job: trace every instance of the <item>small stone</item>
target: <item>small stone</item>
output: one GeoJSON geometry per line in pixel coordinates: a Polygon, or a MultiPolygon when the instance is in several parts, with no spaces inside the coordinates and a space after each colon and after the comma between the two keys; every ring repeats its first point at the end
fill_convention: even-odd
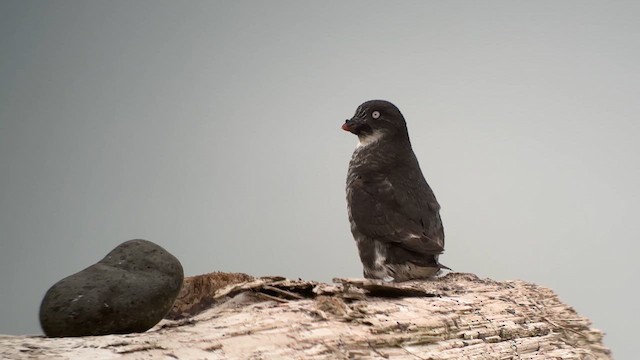
{"type": "Polygon", "coordinates": [[[124,242],[112,250],[105,258],[83,270],[59,281],[48,290],[40,306],[40,322],[45,334],[50,337],[83,336],[144,332],[159,322],[171,308],[181,288],[184,277],[182,266],[178,259],[157,244],[146,240],[137,239],[124,242]]]}

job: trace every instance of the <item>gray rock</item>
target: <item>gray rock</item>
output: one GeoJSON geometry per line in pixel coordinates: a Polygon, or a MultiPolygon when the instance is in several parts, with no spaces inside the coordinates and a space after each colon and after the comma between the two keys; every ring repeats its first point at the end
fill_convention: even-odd
{"type": "Polygon", "coordinates": [[[137,239],[124,242],[111,251],[108,255],[97,263],[56,283],[47,291],[40,307],[40,322],[45,334],[52,337],[102,335],[144,332],[158,323],[171,308],[181,288],[184,277],[182,267],[178,259],[161,247],[150,241],[137,239]]]}

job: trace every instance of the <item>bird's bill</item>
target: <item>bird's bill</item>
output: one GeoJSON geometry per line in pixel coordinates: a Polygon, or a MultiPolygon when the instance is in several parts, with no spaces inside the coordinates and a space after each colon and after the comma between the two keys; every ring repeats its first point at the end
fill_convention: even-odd
{"type": "Polygon", "coordinates": [[[370,128],[363,119],[362,119],[355,117],[354,118],[346,120],[342,127],[343,130],[348,131],[354,134],[358,135],[370,128]]]}

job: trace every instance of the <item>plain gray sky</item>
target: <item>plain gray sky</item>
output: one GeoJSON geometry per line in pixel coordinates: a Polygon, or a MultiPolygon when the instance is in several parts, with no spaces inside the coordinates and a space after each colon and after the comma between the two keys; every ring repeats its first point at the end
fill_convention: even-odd
{"type": "Polygon", "coordinates": [[[318,2],[296,1],[0,1],[0,326],[0,334],[40,333],[37,317],[39,302],[51,284],[93,263],[125,239],[144,238],[160,244],[180,259],[188,276],[219,270],[330,281],[331,277],[361,277],[361,267],[348,225],[344,188],[347,166],[357,138],[339,128],[362,101],[377,98],[393,101],[406,116],[413,146],[425,174],[441,204],[447,242],[441,261],[456,270],[501,280],[522,279],[551,288],[604,331],[617,359],[633,358],[636,336],[628,324],[637,319],[640,180],[640,5],[636,2],[574,1],[318,2]]]}

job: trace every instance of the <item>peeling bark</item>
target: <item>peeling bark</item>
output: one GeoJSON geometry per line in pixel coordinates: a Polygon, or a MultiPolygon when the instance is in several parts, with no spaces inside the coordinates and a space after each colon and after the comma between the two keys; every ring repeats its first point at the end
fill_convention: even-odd
{"type": "Polygon", "coordinates": [[[210,286],[191,287],[183,293],[182,303],[176,303],[174,320],[164,320],[146,333],[75,338],[48,338],[29,336],[0,336],[0,358],[13,359],[39,358],[56,359],[136,359],[140,358],[215,359],[465,359],[611,359],[610,351],[602,345],[603,332],[591,328],[591,323],[564,303],[549,289],[521,281],[500,282],[478,278],[473,274],[453,273],[430,281],[385,284],[377,281],[358,279],[335,279],[333,284],[273,277],[255,278],[239,276],[222,287],[210,286]]]}

